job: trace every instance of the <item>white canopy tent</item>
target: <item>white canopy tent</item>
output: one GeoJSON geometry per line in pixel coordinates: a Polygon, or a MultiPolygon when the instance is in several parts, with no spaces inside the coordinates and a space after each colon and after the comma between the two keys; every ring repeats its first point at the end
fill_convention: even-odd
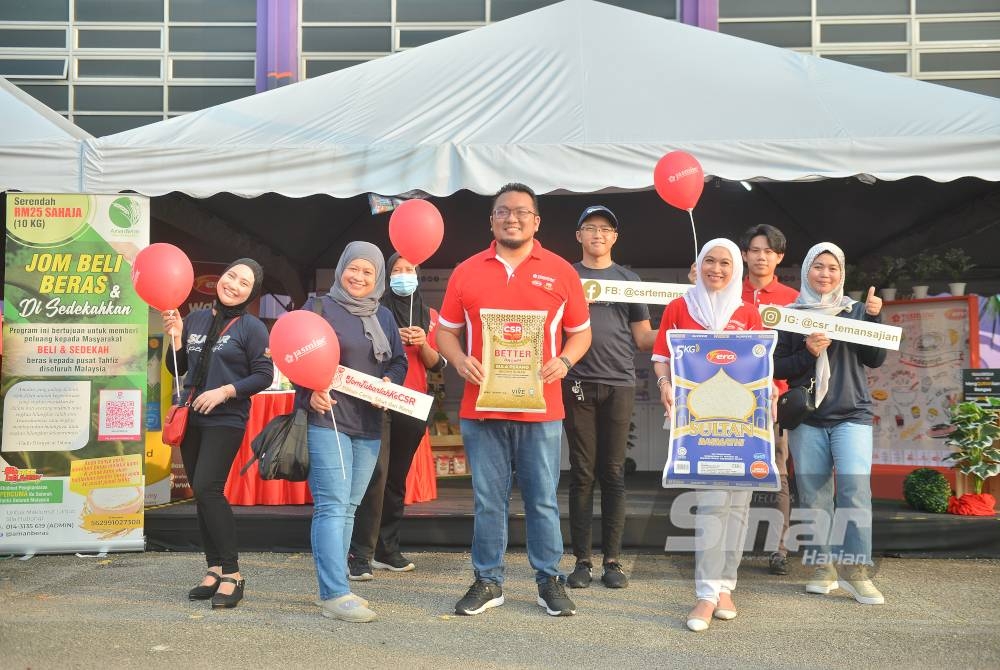
{"type": "Polygon", "coordinates": [[[0,113],[4,122],[0,125],[0,191],[15,189],[24,191],[57,192],[74,191],[80,188],[80,170],[81,142],[91,136],[0,76],[0,113]]]}
{"type": "Polygon", "coordinates": [[[368,192],[394,194],[416,189],[445,196],[462,189],[487,194],[514,177],[541,192],[650,189],[654,164],[667,151],[681,149],[698,157],[706,173],[731,180],[764,179],[785,181],[868,174],[885,181],[919,175],[941,182],[968,176],[1000,181],[1000,100],[800,54],[586,0],[569,0],[540,10],[355,67],[84,144],[82,189],[93,193],[132,190],[152,196],[178,191],[200,198],[226,192],[249,197],[271,192],[297,197],[323,193],[342,198],[368,192]]]}

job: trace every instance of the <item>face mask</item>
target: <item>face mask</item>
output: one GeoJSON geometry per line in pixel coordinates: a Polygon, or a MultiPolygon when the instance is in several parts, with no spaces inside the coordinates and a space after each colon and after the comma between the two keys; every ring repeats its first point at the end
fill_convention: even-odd
{"type": "Polygon", "coordinates": [[[418,285],[418,278],[416,274],[397,274],[390,277],[390,288],[396,295],[403,296],[408,296],[414,293],[418,285]]]}

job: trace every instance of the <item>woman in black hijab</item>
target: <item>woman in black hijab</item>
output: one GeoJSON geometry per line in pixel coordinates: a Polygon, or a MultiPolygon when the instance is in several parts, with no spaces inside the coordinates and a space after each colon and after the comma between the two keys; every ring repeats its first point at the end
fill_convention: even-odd
{"type": "MultiPolygon", "coordinates": [[[[372,567],[398,572],[412,571],[416,566],[401,553],[399,546],[399,526],[403,517],[407,475],[426,429],[426,421],[393,411],[387,411],[378,461],[366,493],[356,512],[349,559],[350,580],[363,581],[373,578],[372,567]]],[[[427,339],[436,324],[418,289],[417,267],[396,253],[389,258],[386,289],[380,302],[393,313],[408,360],[408,370],[403,386],[423,393],[427,393],[427,370],[439,371],[447,362],[427,339]]]]}
{"type": "Polygon", "coordinates": [[[176,353],[176,371],[173,356],[167,356],[167,367],[173,375],[185,375],[180,403],[190,399],[192,409],[184,439],[180,448],[186,474],[196,498],[199,528],[209,570],[201,583],[189,591],[190,600],[212,599],[212,607],[234,608],[243,597],[244,581],[239,569],[236,530],[232,510],[224,495],[224,486],[244,435],[249,414],[251,396],[267,388],[273,380],[273,366],[268,351],[268,332],[263,322],[245,311],[261,292],[264,272],[255,260],[243,258],[230,264],[223,272],[216,285],[217,298],[211,308],[194,311],[184,320],[173,310],[162,313],[164,331],[176,353]]]}

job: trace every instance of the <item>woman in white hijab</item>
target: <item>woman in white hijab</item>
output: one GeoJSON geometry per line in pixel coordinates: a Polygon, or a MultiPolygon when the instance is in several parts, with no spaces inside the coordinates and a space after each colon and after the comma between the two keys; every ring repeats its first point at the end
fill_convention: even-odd
{"type": "MultiPolygon", "coordinates": [[[[709,241],[703,246],[696,262],[697,275],[694,286],[682,297],[671,302],[665,309],[654,345],[652,359],[662,401],[667,412],[672,411],[673,400],[666,332],[673,329],[687,329],[721,331],[730,330],[764,330],[759,313],[753,306],[742,302],[742,257],[738,246],[728,239],[720,238],[709,241]]],[[[712,619],[731,620],[738,615],[731,595],[736,586],[737,574],[747,529],[747,519],[751,495],[750,491],[699,490],[695,492],[697,503],[695,553],[695,587],[697,602],[688,615],[686,625],[695,632],[707,630],[712,619]]]]}
{"type": "MultiPolygon", "coordinates": [[[[794,461],[797,489],[803,506],[819,511],[822,518],[830,521],[830,537],[820,539],[816,546],[806,551],[804,561],[816,567],[805,588],[808,593],[827,594],[841,587],[862,604],[884,604],[884,598],[868,577],[868,569],[871,564],[871,527],[872,401],[867,385],[866,368],[878,368],[886,358],[886,349],[830,339],[825,333],[815,332],[807,336],[781,331],[774,353],[775,377],[788,379],[790,387],[813,388],[815,411],[789,433],[789,447],[794,461]]],[[[810,248],[802,264],[801,293],[792,308],[861,321],[879,323],[882,303],[871,286],[863,303],[843,296],[845,257],[839,246],[825,241],[810,248]]]]}

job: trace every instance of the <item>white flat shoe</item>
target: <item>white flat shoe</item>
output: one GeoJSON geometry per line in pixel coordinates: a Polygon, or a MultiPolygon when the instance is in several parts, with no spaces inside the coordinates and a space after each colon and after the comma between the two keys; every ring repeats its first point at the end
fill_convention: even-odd
{"type": "Polygon", "coordinates": [[[695,632],[702,632],[708,629],[710,624],[709,620],[695,617],[687,618],[686,625],[689,630],[695,632]]]}
{"type": "Polygon", "coordinates": [[[724,609],[720,608],[716,608],[713,613],[713,617],[717,619],[724,620],[731,620],[737,618],[737,612],[734,610],[724,609]]]}

